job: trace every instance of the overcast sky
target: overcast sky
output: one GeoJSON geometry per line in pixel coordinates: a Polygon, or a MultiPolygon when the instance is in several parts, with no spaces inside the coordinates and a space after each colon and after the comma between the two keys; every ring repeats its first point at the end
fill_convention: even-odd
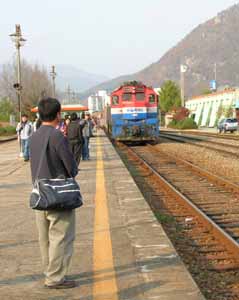
{"type": "Polygon", "coordinates": [[[172,47],[196,26],[214,16],[219,12],[238,2],[234,0],[202,0],[198,1],[186,0],[63,0],[43,0],[39,1],[29,0],[2,0],[1,7],[0,30],[0,64],[10,60],[15,52],[8,35],[14,31],[16,22],[21,24],[23,35],[28,40],[22,51],[24,57],[31,62],[36,62],[48,65],[57,64],[69,64],[89,72],[101,74],[111,77],[135,72],[153,62],[157,61],[168,49],[172,47]]]}

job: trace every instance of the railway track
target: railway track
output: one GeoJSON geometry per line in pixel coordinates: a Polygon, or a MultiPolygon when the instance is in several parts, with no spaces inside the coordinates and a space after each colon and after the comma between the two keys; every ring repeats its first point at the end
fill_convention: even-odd
{"type": "MultiPolygon", "coordinates": [[[[122,146],[129,156],[144,168],[148,172],[147,177],[154,177],[154,185],[155,191],[163,203],[165,207],[177,220],[182,225],[183,229],[190,238],[192,251],[196,251],[200,259],[204,261],[204,265],[208,272],[213,272],[210,276],[214,277],[215,272],[227,277],[226,284],[221,290],[217,287],[216,298],[212,298],[208,297],[208,299],[239,299],[239,206],[238,202],[239,198],[239,186],[238,186],[197,167],[185,161],[171,157],[160,151],[156,146],[148,145],[144,147],[130,147],[122,146]]],[[[152,206],[158,207],[157,201],[152,206]]]]}
{"type": "Polygon", "coordinates": [[[176,131],[172,130],[168,131],[167,130],[163,130],[163,132],[169,133],[180,134],[187,134],[197,136],[208,137],[227,140],[232,140],[239,141],[239,135],[231,134],[223,134],[207,132],[197,131],[184,130],[182,131],[178,130],[176,131]]]}
{"type": "Polygon", "coordinates": [[[195,146],[219,152],[222,154],[232,156],[238,158],[239,156],[239,144],[237,145],[226,143],[220,142],[213,140],[195,137],[195,136],[184,135],[180,134],[166,133],[162,132],[164,133],[160,133],[159,137],[166,139],[175,141],[183,143],[187,143],[195,146]]]}
{"type": "Polygon", "coordinates": [[[0,139],[0,144],[1,144],[15,140],[17,140],[17,136],[12,136],[14,137],[9,137],[0,139]]]}

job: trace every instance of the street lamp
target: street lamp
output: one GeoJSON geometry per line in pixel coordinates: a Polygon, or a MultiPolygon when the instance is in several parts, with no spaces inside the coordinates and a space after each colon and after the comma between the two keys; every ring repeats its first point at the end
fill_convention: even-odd
{"type": "Polygon", "coordinates": [[[55,89],[55,79],[57,74],[56,74],[55,70],[55,66],[53,64],[52,69],[50,73],[51,78],[52,76],[52,93],[54,99],[55,97],[56,92],[55,89]]]}
{"type": "Polygon", "coordinates": [[[18,100],[18,104],[20,123],[21,121],[21,105],[22,101],[21,96],[22,87],[21,82],[21,64],[20,53],[20,49],[25,43],[26,41],[27,40],[22,37],[21,28],[19,24],[16,24],[15,27],[15,33],[11,34],[10,33],[10,37],[15,45],[15,46],[17,50],[17,83],[16,83],[12,86],[16,89],[18,100]]]}

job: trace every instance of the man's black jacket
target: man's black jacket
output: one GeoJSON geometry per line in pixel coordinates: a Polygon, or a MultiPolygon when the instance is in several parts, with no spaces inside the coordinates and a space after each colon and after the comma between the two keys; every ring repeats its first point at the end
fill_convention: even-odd
{"type": "Polygon", "coordinates": [[[60,131],[56,129],[51,126],[42,125],[30,138],[30,160],[32,176],[32,181],[35,181],[36,174],[40,159],[41,153],[45,138],[49,131],[51,131],[50,137],[45,156],[44,157],[39,175],[39,180],[44,178],[49,179],[56,178],[60,176],[70,177],[74,177],[77,175],[78,171],[77,165],[74,158],[69,146],[68,140],[60,131]]]}

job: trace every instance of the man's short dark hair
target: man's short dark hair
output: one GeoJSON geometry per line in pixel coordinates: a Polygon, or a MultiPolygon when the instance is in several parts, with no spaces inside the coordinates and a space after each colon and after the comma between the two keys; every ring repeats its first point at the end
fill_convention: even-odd
{"type": "Polygon", "coordinates": [[[56,119],[57,115],[61,110],[61,106],[60,102],[56,99],[52,98],[48,97],[50,98],[45,98],[40,100],[38,104],[38,110],[41,121],[52,121],[56,119]]]}
{"type": "Polygon", "coordinates": [[[28,118],[28,115],[26,114],[24,114],[20,117],[24,117],[28,118]]]}
{"type": "Polygon", "coordinates": [[[75,121],[75,119],[76,121],[78,117],[76,113],[74,111],[71,115],[71,120],[75,121]]]}

